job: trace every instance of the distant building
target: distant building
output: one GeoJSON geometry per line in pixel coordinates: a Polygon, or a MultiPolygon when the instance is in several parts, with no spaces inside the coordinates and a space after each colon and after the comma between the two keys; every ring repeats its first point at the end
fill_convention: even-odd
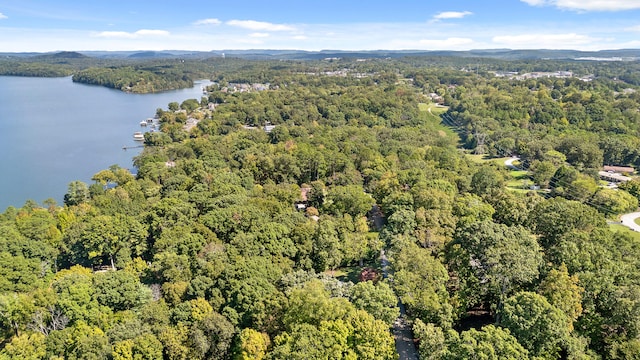
{"type": "Polygon", "coordinates": [[[310,187],[301,187],[301,192],[300,194],[301,200],[305,202],[308,201],[308,194],[311,189],[310,187]]]}
{"type": "Polygon", "coordinates": [[[307,209],[308,205],[308,194],[311,189],[310,187],[301,187],[300,192],[300,197],[301,201],[295,202],[294,204],[297,211],[303,211],[307,209]]]}
{"type": "Polygon", "coordinates": [[[634,174],[635,170],[633,167],[617,166],[611,166],[605,165],[603,168],[604,171],[610,171],[618,173],[634,174]]]}
{"type": "Polygon", "coordinates": [[[619,183],[617,182],[626,182],[631,180],[631,178],[612,171],[599,171],[599,177],[607,181],[619,183]]]}

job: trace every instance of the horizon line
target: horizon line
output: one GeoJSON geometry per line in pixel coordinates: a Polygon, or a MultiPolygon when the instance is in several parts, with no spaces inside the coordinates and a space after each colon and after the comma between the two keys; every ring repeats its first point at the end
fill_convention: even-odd
{"type": "Polygon", "coordinates": [[[595,50],[583,50],[567,48],[561,48],[557,49],[553,48],[482,48],[462,50],[446,49],[386,49],[382,48],[378,49],[329,49],[313,50],[297,49],[275,48],[250,48],[248,49],[223,49],[201,50],[179,49],[173,49],[153,50],[149,49],[127,50],[62,50],[40,51],[0,51],[3,54],[26,54],[30,53],[45,54],[67,52],[76,52],[80,53],[95,52],[125,52],[129,53],[134,52],[189,52],[198,53],[252,51],[306,52],[309,53],[334,52],[344,52],[348,53],[363,52],[458,52],[493,51],[563,51],[586,52],[626,51],[640,51],[640,48],[611,48],[595,50]]]}

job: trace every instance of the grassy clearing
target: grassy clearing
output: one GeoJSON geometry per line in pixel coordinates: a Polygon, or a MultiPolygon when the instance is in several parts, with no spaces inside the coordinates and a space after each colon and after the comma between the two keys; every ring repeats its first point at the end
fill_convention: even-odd
{"type": "MultiPolygon", "coordinates": [[[[332,271],[327,271],[326,273],[332,276],[341,281],[347,282],[349,281],[355,284],[359,282],[359,277],[361,273],[367,266],[362,267],[358,266],[353,266],[351,267],[346,267],[342,268],[332,271]]],[[[380,274],[382,273],[381,269],[376,269],[378,268],[374,267],[380,274]]]]}
{"type": "Polygon", "coordinates": [[[526,179],[527,180],[529,179],[528,172],[529,171],[523,170],[514,170],[509,172],[509,175],[513,178],[517,180],[522,180],[526,179]]]}
{"type": "Polygon", "coordinates": [[[465,156],[470,160],[475,163],[481,164],[479,163],[493,162],[499,165],[504,165],[504,162],[508,159],[510,158],[506,157],[498,158],[493,158],[486,155],[471,154],[465,153],[465,156]]]}
{"type": "Polygon", "coordinates": [[[528,171],[524,170],[513,170],[509,172],[510,179],[507,179],[506,185],[509,190],[521,191],[526,192],[530,190],[530,186],[534,184],[529,177],[528,171]]]}
{"type": "Polygon", "coordinates": [[[640,218],[637,218],[633,221],[637,224],[640,225],[640,218]]]}
{"type": "Polygon", "coordinates": [[[625,226],[617,224],[610,224],[610,229],[615,232],[621,232],[629,235],[634,239],[637,241],[640,241],[640,233],[632,230],[625,226]]]}
{"type": "Polygon", "coordinates": [[[376,270],[382,276],[382,269],[379,262],[375,259],[369,259],[364,262],[363,266],[355,265],[346,267],[342,267],[334,270],[328,270],[323,272],[339,280],[344,281],[350,281],[354,283],[359,282],[359,277],[362,271],[366,268],[372,268],[376,270]]]}
{"type": "MultiPolygon", "coordinates": [[[[509,176],[506,180],[506,188],[509,190],[526,192],[530,191],[529,187],[533,184],[526,170],[511,170],[507,172],[509,176]]],[[[466,157],[473,162],[478,164],[487,163],[493,163],[504,166],[504,162],[510,157],[495,158],[489,157],[485,155],[465,154],[466,157]]]]}
{"type": "Polygon", "coordinates": [[[419,103],[418,106],[420,111],[428,113],[427,114],[429,119],[436,120],[440,123],[441,119],[440,115],[444,113],[448,110],[448,107],[442,106],[440,106],[434,103],[419,103]]]}
{"type": "Polygon", "coordinates": [[[440,115],[448,110],[448,107],[435,104],[436,103],[420,103],[418,104],[420,112],[421,111],[425,111],[430,113],[436,116],[440,115]]]}
{"type": "Polygon", "coordinates": [[[449,107],[437,106],[433,103],[419,103],[418,105],[420,112],[426,112],[426,116],[429,121],[438,126],[438,132],[441,137],[456,137],[459,135],[450,128],[445,126],[441,126],[441,120],[440,115],[446,111],[449,107]]]}

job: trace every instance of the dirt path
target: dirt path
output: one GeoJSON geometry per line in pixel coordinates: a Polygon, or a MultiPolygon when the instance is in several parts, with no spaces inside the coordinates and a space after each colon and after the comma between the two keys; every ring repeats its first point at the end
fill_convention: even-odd
{"type": "MultiPolygon", "coordinates": [[[[400,299],[398,297],[398,304],[400,311],[400,315],[394,322],[392,332],[394,336],[396,349],[399,356],[399,360],[418,360],[417,352],[413,338],[412,326],[406,319],[405,308],[400,299]]],[[[370,213],[370,218],[377,231],[381,230],[385,222],[385,219],[378,205],[374,205],[370,213]]],[[[380,252],[380,260],[383,274],[383,278],[388,279],[388,268],[389,264],[384,248],[380,252]]]]}
{"type": "MultiPolygon", "coordinates": [[[[392,331],[395,341],[396,350],[399,356],[399,360],[418,360],[417,350],[415,346],[411,324],[407,321],[405,308],[399,297],[398,300],[398,305],[400,309],[400,315],[394,322],[392,331]]],[[[382,266],[384,279],[388,277],[388,262],[384,248],[380,253],[380,259],[382,266]]]]}
{"type": "Polygon", "coordinates": [[[413,337],[412,327],[407,321],[404,314],[405,310],[404,305],[399,301],[401,313],[400,317],[393,323],[393,333],[395,340],[396,351],[399,355],[399,360],[418,360],[418,356],[413,337]]]}

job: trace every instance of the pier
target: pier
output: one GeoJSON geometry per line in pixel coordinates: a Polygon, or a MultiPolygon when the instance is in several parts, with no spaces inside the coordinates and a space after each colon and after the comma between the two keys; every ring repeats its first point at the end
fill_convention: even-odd
{"type": "Polygon", "coordinates": [[[127,146],[126,145],[121,148],[126,151],[128,149],[138,148],[142,148],[145,146],[143,145],[127,146]]]}

